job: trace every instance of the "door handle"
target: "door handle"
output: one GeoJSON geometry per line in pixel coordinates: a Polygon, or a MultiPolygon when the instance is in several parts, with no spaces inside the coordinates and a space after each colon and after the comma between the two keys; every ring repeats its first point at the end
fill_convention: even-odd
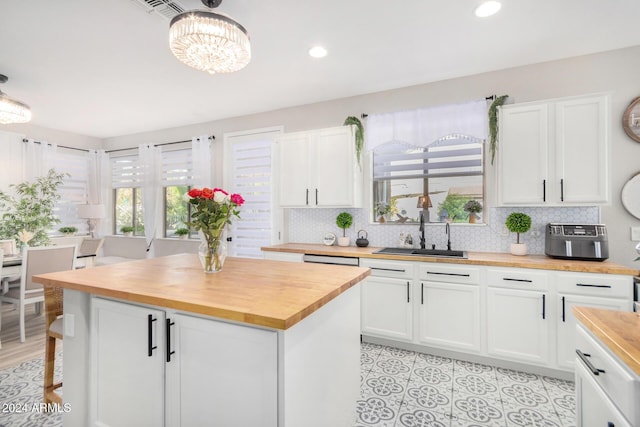
{"type": "Polygon", "coordinates": [[[546,296],[544,293],[542,296],[542,319],[544,320],[546,317],[546,296]]]}
{"type": "Polygon", "coordinates": [[[424,304],[424,285],[425,284],[421,283],[421,304],[424,304]]]}
{"type": "Polygon", "coordinates": [[[148,357],[152,357],[153,350],[158,349],[156,348],[158,347],[153,345],[153,322],[157,321],[157,319],[153,318],[152,314],[148,314],[148,319],[147,317],[148,323],[148,357]]]}
{"type": "Polygon", "coordinates": [[[546,179],[543,179],[543,202],[546,202],[546,179]]]}
{"type": "Polygon", "coordinates": [[[175,322],[172,322],[170,318],[165,319],[166,325],[166,330],[165,328],[166,336],[166,362],[171,362],[171,355],[176,354],[174,353],[176,352],[171,350],[171,326],[175,325],[175,322]]]}
{"type": "Polygon", "coordinates": [[[407,303],[410,303],[410,283],[411,282],[407,281],[407,303]]]}
{"type": "Polygon", "coordinates": [[[562,300],[562,321],[565,322],[565,298],[563,295],[562,300]]]}
{"type": "Polygon", "coordinates": [[[564,200],[564,181],[562,178],[560,181],[561,196],[560,199],[562,203],[564,200]]]}
{"type": "Polygon", "coordinates": [[[309,190],[307,187],[306,192],[306,205],[309,205],[309,190]]]}
{"type": "Polygon", "coordinates": [[[318,190],[316,187],[315,192],[315,203],[317,207],[318,204],[318,190]]]}

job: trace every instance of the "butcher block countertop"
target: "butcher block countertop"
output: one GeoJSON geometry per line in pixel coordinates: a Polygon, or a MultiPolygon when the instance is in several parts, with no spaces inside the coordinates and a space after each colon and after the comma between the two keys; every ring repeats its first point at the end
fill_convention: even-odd
{"type": "Polygon", "coordinates": [[[577,319],[597,337],[615,354],[623,361],[638,375],[640,375],[640,314],[633,312],[627,312],[577,306],[572,309],[577,319]]]}
{"type": "Polygon", "coordinates": [[[288,329],[326,304],[370,274],[369,268],[296,263],[228,257],[221,272],[209,274],[204,273],[196,254],[180,254],[171,256],[127,262],[104,266],[33,276],[35,282],[117,299],[189,312],[278,329],[288,329]]]}
{"type": "Polygon", "coordinates": [[[617,274],[635,276],[639,274],[638,270],[607,261],[600,262],[596,261],[584,261],[555,259],[542,255],[515,256],[508,253],[476,252],[468,252],[468,258],[464,259],[444,257],[439,257],[408,255],[373,254],[382,247],[350,247],[330,246],[319,244],[287,243],[284,244],[262,247],[262,251],[270,251],[351,257],[386,259],[412,261],[494,266],[553,270],[579,272],[617,274]]]}

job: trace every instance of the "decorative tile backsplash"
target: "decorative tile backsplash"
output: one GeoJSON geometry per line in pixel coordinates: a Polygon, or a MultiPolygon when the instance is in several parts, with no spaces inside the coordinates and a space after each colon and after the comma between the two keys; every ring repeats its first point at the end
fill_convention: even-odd
{"type": "MultiPolygon", "coordinates": [[[[461,250],[489,252],[509,252],[510,243],[515,243],[515,233],[509,233],[504,224],[507,216],[512,212],[523,212],[532,217],[532,226],[530,231],[521,235],[521,242],[528,244],[529,254],[544,254],[544,228],[548,222],[593,224],[600,222],[600,209],[596,207],[525,207],[520,208],[489,208],[485,215],[486,224],[451,224],[451,237],[452,249],[461,250]]],[[[321,243],[324,235],[329,231],[341,237],[343,231],[335,225],[336,216],[345,210],[354,216],[354,224],[347,231],[347,236],[351,237],[351,245],[355,244],[357,232],[362,229],[366,231],[371,246],[399,246],[400,233],[412,235],[415,248],[419,246],[419,232],[417,224],[374,224],[370,223],[368,210],[359,208],[352,209],[289,209],[289,242],[310,243],[321,243]]],[[[445,224],[426,224],[425,235],[426,245],[429,249],[433,243],[440,249],[446,248],[445,224]]]]}

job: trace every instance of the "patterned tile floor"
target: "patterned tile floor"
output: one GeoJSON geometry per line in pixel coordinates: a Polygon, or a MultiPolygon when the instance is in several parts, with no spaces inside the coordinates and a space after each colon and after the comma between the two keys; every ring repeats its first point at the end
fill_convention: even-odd
{"type": "Polygon", "coordinates": [[[516,371],[366,343],[361,345],[361,398],[357,403],[356,427],[372,426],[443,427],[478,427],[482,426],[509,427],[572,427],[576,426],[574,387],[573,382],[516,371]]]}

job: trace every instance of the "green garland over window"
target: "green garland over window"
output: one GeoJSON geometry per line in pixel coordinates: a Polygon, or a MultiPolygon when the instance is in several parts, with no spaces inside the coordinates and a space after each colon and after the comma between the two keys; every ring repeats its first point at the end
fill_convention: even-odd
{"type": "Polygon", "coordinates": [[[491,105],[488,112],[489,120],[490,146],[491,159],[491,163],[493,166],[496,151],[497,147],[498,127],[498,107],[502,106],[505,102],[509,95],[503,95],[496,98],[491,105]]]}

